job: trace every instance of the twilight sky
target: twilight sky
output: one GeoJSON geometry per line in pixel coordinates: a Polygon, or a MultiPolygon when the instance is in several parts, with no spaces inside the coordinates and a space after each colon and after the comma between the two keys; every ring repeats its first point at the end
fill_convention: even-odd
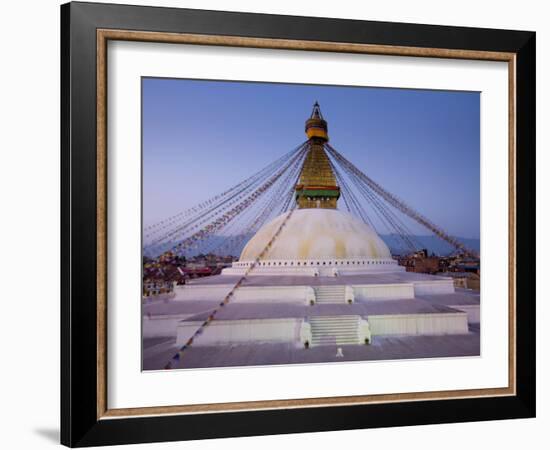
{"type": "MultiPolygon", "coordinates": [[[[480,112],[479,93],[352,87],[143,78],[143,218],[145,226],[182,211],[231,187],[267,165],[305,140],[304,123],[309,116],[314,102],[319,101],[324,118],[328,121],[330,144],[370,177],[452,235],[468,238],[479,238],[480,228],[480,112]]],[[[412,228],[415,234],[430,234],[422,228],[412,228]]]]}

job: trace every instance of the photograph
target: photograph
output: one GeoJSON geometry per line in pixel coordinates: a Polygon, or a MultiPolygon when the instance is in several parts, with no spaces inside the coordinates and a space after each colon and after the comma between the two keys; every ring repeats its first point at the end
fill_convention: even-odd
{"type": "MultiPolygon", "coordinates": [[[[516,8],[494,15],[494,9],[463,8],[446,15],[434,7],[416,8],[412,17],[404,1],[401,9],[383,4],[324,10],[291,3],[261,10],[254,2],[233,11],[189,5],[148,5],[76,2],[60,5],[55,50],[60,59],[59,124],[60,158],[53,158],[57,172],[20,151],[10,152],[24,160],[25,179],[51,178],[59,171],[59,274],[34,284],[51,290],[51,279],[60,281],[60,308],[39,301],[26,335],[16,320],[7,324],[11,338],[29,337],[4,360],[17,361],[16,355],[59,322],[60,359],[38,352],[38,363],[57,384],[60,396],[59,441],[69,447],[133,444],[208,445],[255,442],[312,446],[332,448],[353,441],[381,447],[396,436],[398,445],[449,444],[459,449],[473,442],[513,449],[542,422],[519,420],[537,416],[537,331],[536,220],[537,27],[541,25],[516,8]]],[[[53,82],[37,83],[35,56],[48,55],[31,46],[17,55],[33,80],[10,92],[28,116],[21,94],[37,86],[49,96],[53,82]]],[[[52,209],[42,190],[23,185],[20,170],[6,191],[29,190],[30,228],[44,224],[36,207],[52,209]]],[[[28,253],[13,249],[7,262],[28,279],[28,253]]],[[[18,150],[22,136],[44,137],[41,120],[35,133],[18,132],[11,148],[18,150]]],[[[24,239],[36,247],[33,231],[24,239]]],[[[44,144],[36,144],[37,155],[44,155],[44,144]]],[[[52,243],[57,227],[42,242],[52,243]]],[[[30,387],[46,385],[22,378],[30,387]]],[[[9,283],[19,291],[25,280],[9,283]]]]}
{"type": "Polygon", "coordinates": [[[480,92],[355,86],[151,77],[141,77],[142,238],[142,271],[141,326],[142,371],[152,371],[302,364],[332,364],[440,358],[480,358],[481,302],[508,302],[507,298],[480,299],[480,92]]]}

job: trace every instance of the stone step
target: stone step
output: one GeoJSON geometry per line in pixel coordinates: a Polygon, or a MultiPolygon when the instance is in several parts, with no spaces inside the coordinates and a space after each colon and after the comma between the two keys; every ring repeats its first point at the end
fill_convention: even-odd
{"type": "Polygon", "coordinates": [[[343,297],[339,298],[335,297],[321,298],[317,297],[316,300],[317,303],[330,303],[328,302],[337,303],[342,303],[346,300],[343,297]]]}
{"type": "Polygon", "coordinates": [[[311,328],[312,337],[311,346],[322,345],[359,344],[358,333],[358,329],[360,321],[360,317],[355,315],[345,315],[341,316],[314,316],[308,318],[311,328]]]}
{"type": "Polygon", "coordinates": [[[313,337],[318,336],[339,336],[357,334],[357,330],[355,329],[343,329],[341,330],[312,330],[312,333],[313,337]]]}
{"type": "Polygon", "coordinates": [[[319,340],[313,339],[311,343],[312,346],[327,345],[351,345],[362,344],[357,340],[359,339],[346,339],[344,340],[332,338],[329,340],[319,340]]]}
{"type": "Polygon", "coordinates": [[[334,334],[327,334],[321,333],[313,336],[312,339],[314,341],[321,339],[350,339],[357,340],[357,333],[334,334]]]}
{"type": "Polygon", "coordinates": [[[318,295],[329,294],[344,294],[345,290],[346,289],[328,290],[322,289],[324,290],[315,290],[315,291],[318,295]]]}
{"type": "Polygon", "coordinates": [[[337,286],[327,286],[319,287],[315,288],[316,303],[346,303],[345,294],[345,286],[339,285],[337,286]]]}
{"type": "Polygon", "coordinates": [[[355,333],[346,333],[344,334],[336,334],[338,335],[332,334],[320,334],[313,336],[312,340],[329,339],[341,339],[350,338],[357,339],[357,334],[355,333]]]}
{"type": "Polygon", "coordinates": [[[357,321],[359,320],[359,316],[351,315],[343,315],[341,316],[310,316],[309,319],[310,322],[326,322],[347,320],[350,321],[357,321]]]}
{"type": "Polygon", "coordinates": [[[330,304],[328,303],[337,304],[341,304],[346,303],[344,298],[343,297],[341,298],[329,298],[321,299],[317,298],[316,301],[316,303],[321,304],[330,304]]]}
{"type": "Polygon", "coordinates": [[[312,327],[315,326],[341,326],[343,325],[353,327],[357,325],[357,323],[353,320],[345,320],[341,322],[309,322],[309,323],[312,327]]]}
{"type": "Polygon", "coordinates": [[[353,327],[350,327],[346,328],[334,328],[312,329],[312,333],[316,335],[322,335],[320,334],[328,335],[332,335],[347,334],[356,332],[356,327],[352,328],[353,327]]]}
{"type": "Polygon", "coordinates": [[[358,334],[354,333],[333,334],[327,334],[321,333],[314,336],[313,335],[313,339],[331,339],[338,338],[336,339],[343,338],[352,338],[356,339],[358,334]]]}
{"type": "Polygon", "coordinates": [[[355,332],[357,328],[353,328],[350,327],[346,328],[331,328],[313,329],[312,327],[312,334],[327,334],[334,335],[344,333],[348,333],[355,332]]]}
{"type": "Polygon", "coordinates": [[[312,326],[312,332],[315,331],[344,331],[353,330],[357,329],[356,323],[355,325],[349,326],[334,325],[321,327],[319,326],[312,326]]]}
{"type": "Polygon", "coordinates": [[[349,333],[347,334],[337,334],[339,335],[328,334],[318,335],[312,338],[313,341],[327,340],[334,339],[340,340],[345,339],[350,339],[355,341],[358,339],[356,333],[349,333]]]}

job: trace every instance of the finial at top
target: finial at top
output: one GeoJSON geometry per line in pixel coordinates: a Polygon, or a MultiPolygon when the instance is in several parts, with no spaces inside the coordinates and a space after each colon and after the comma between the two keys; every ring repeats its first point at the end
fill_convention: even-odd
{"type": "Polygon", "coordinates": [[[323,118],[318,101],[315,101],[315,103],[313,107],[312,113],[310,117],[310,118],[323,119],[323,118]]]}
{"type": "Polygon", "coordinates": [[[315,101],[312,112],[310,118],[306,121],[305,128],[306,133],[309,139],[318,139],[324,141],[328,141],[328,128],[327,123],[324,119],[321,112],[319,104],[317,101],[315,101]]]}

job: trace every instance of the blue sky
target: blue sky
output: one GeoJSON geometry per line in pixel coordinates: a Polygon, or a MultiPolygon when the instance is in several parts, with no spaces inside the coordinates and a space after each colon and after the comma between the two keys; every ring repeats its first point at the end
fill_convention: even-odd
{"type": "MultiPolygon", "coordinates": [[[[328,122],[330,142],[336,149],[377,182],[452,235],[479,239],[480,217],[480,128],[479,93],[376,88],[143,78],[143,217],[145,226],[190,207],[227,189],[267,165],[305,140],[304,123],[309,116],[314,102],[319,101],[323,115],[328,122]]],[[[412,231],[419,234],[429,234],[419,228],[412,231]]]]}

